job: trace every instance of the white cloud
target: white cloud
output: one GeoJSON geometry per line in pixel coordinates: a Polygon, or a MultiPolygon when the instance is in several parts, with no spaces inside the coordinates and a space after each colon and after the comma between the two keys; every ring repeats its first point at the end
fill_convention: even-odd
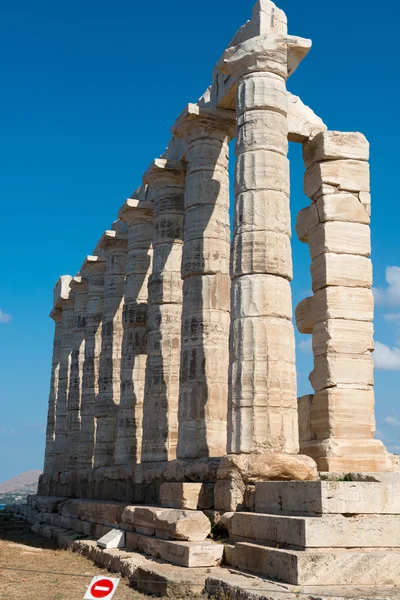
{"type": "Polygon", "coordinates": [[[303,352],[307,354],[310,354],[312,351],[312,337],[310,336],[306,339],[302,341],[298,344],[298,348],[303,352]]]}
{"type": "Polygon", "coordinates": [[[394,347],[390,347],[377,341],[375,344],[375,350],[373,356],[375,368],[383,370],[400,370],[400,348],[394,347]]]}
{"type": "Polygon", "coordinates": [[[12,317],[11,315],[4,312],[0,309],[0,323],[7,323],[11,321],[12,317]]]}
{"type": "Polygon", "coordinates": [[[385,280],[388,285],[386,288],[373,288],[374,296],[376,304],[387,306],[400,306],[400,266],[387,266],[385,273],[385,280]]]}
{"type": "Polygon", "coordinates": [[[397,418],[392,416],[388,416],[383,419],[383,423],[392,427],[399,427],[400,425],[400,420],[397,418]]]}
{"type": "Polygon", "coordinates": [[[400,313],[388,313],[383,315],[385,320],[389,322],[394,322],[392,323],[400,324],[400,313]]]}

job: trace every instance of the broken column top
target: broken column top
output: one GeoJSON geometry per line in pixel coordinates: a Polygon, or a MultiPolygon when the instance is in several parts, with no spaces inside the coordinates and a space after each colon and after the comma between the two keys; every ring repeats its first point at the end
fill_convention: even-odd
{"type": "Polygon", "coordinates": [[[64,275],[59,278],[53,291],[53,308],[62,308],[64,302],[70,299],[71,291],[70,284],[73,278],[69,275],[64,275]]]}
{"type": "Polygon", "coordinates": [[[172,128],[172,133],[176,136],[180,137],[184,135],[182,130],[188,123],[193,122],[199,119],[212,120],[220,122],[225,125],[231,137],[235,136],[236,124],[236,113],[233,111],[224,109],[207,107],[202,107],[197,104],[189,103],[179,116],[172,128]]]}

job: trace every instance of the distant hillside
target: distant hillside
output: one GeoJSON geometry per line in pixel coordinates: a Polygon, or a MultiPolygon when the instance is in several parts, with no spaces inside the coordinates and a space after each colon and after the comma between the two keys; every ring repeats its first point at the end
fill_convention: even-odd
{"type": "Polygon", "coordinates": [[[19,475],[3,483],[0,483],[0,494],[20,493],[23,494],[36,493],[37,489],[38,479],[42,472],[39,470],[30,470],[19,475]]]}

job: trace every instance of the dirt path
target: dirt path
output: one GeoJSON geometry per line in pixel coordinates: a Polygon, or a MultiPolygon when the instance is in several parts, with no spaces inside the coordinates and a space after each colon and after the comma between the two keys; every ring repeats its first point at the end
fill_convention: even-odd
{"type": "MultiPolygon", "coordinates": [[[[58,549],[55,543],[38,536],[30,531],[30,524],[0,514],[0,600],[82,600],[86,590],[93,576],[110,575],[107,571],[96,567],[91,561],[70,551],[58,549]],[[45,572],[43,573],[33,573],[16,570],[7,570],[3,568],[12,569],[21,569],[45,572]],[[83,576],[70,576],[66,574],[83,575],[83,576]]],[[[137,592],[129,587],[127,580],[121,579],[116,593],[113,600],[149,600],[149,597],[137,592]]],[[[112,577],[118,576],[113,573],[112,577]]]]}

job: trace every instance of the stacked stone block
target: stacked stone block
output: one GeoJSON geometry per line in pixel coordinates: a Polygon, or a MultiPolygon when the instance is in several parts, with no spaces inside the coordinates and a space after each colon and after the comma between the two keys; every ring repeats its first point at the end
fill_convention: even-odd
{"type": "Polygon", "coordinates": [[[178,439],[178,414],[182,303],[182,285],[181,272],[184,220],[185,165],[181,162],[156,159],[144,176],[144,182],[148,185],[154,206],[153,267],[149,285],[148,353],[147,359],[144,408],[142,462],[150,462],[172,460],[176,458],[176,450],[178,439]]]}
{"type": "Polygon", "coordinates": [[[79,437],[77,469],[89,469],[93,468],[95,438],[95,400],[99,391],[99,379],[100,356],[102,341],[102,324],[104,305],[104,276],[107,262],[105,257],[89,255],[81,267],[88,279],[88,297],[85,332],[85,345],[82,381],[81,424],[79,437]]]}
{"type": "Polygon", "coordinates": [[[102,326],[102,342],[99,371],[99,392],[95,401],[96,437],[95,442],[94,467],[114,466],[114,454],[117,426],[117,411],[120,401],[120,373],[123,331],[122,322],[122,313],[124,300],[127,234],[121,221],[115,228],[120,230],[106,230],[97,247],[107,252],[107,261],[104,284],[104,308],[102,326]]]}
{"type": "MultiPolygon", "coordinates": [[[[153,205],[141,199],[131,198],[126,201],[119,214],[120,218],[128,225],[128,245],[124,299],[122,351],[120,363],[120,375],[121,393],[117,424],[115,452],[115,464],[129,466],[140,461],[143,431],[143,411],[145,376],[148,341],[148,282],[152,266],[153,214],[153,205]]],[[[146,189],[139,189],[136,196],[145,198],[146,189]]]]}
{"type": "Polygon", "coordinates": [[[312,333],[314,366],[309,378],[316,394],[302,403],[309,404],[310,430],[315,439],[303,440],[302,451],[315,458],[321,470],[333,471],[352,470],[388,470],[388,456],[381,442],[373,439],[375,430],[373,376],[373,312],[371,248],[370,244],[369,145],[364,136],[356,133],[324,132],[304,144],[303,153],[306,169],[304,190],[314,203],[299,213],[296,229],[300,239],[308,243],[312,260],[311,273],[314,296],[298,305],[296,314],[299,330],[303,333],[312,333]]]}

